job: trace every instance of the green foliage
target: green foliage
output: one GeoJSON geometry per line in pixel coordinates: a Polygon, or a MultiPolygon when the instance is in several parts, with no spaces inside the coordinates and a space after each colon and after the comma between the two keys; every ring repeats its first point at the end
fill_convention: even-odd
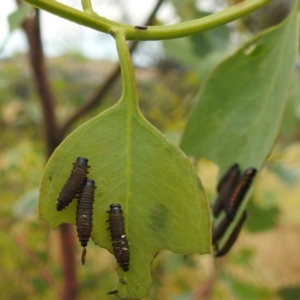
{"type": "MultiPolygon", "coordinates": [[[[155,254],[162,249],[167,249],[180,253],[194,252],[207,253],[210,249],[210,219],[205,194],[192,165],[185,155],[144,119],[137,109],[133,110],[130,98],[134,93],[135,78],[130,74],[123,83],[123,101],[78,128],[61,144],[50,159],[44,172],[40,196],[40,216],[54,227],[64,222],[75,223],[76,200],[62,212],[56,212],[55,202],[77,156],[82,155],[88,157],[91,167],[89,176],[95,180],[97,185],[92,238],[96,244],[113,252],[106,223],[108,206],[115,202],[120,203],[124,211],[127,236],[130,243],[131,258],[130,271],[125,274],[117,267],[118,274],[129,284],[119,286],[119,296],[139,298],[145,294],[150,284],[150,265],[155,254]],[[129,87],[126,82],[133,82],[129,87]]],[[[202,111],[196,117],[192,114],[191,123],[198,126],[187,146],[183,141],[183,149],[193,155],[190,144],[201,144],[205,149],[195,150],[195,157],[206,156],[216,161],[221,167],[221,172],[232,162],[239,162],[243,168],[250,166],[261,167],[273,144],[280,125],[296,53],[296,12],[280,25],[257,36],[221,65],[210,78],[203,92],[201,100],[208,106],[195,106],[202,111]],[[221,150],[215,150],[220,145],[221,150]]],[[[47,225],[34,222],[26,226],[18,220],[14,225],[17,230],[11,236],[17,241],[25,228],[28,247],[36,250],[32,258],[31,253],[12,244],[6,231],[0,231],[0,242],[5,245],[5,252],[12,248],[10,260],[1,261],[1,270],[13,270],[18,265],[18,278],[28,278],[15,283],[10,294],[12,299],[23,297],[28,290],[40,298],[53,300],[58,289],[54,284],[48,288],[45,278],[37,276],[37,272],[43,273],[39,264],[32,266],[32,262],[40,261],[52,271],[55,278],[61,277],[60,266],[56,257],[57,238],[49,237],[47,225]]],[[[227,12],[169,28],[159,27],[140,32],[133,30],[133,26],[120,24],[96,15],[90,6],[90,1],[84,0],[84,12],[69,9],[57,1],[31,0],[48,8],[55,7],[54,13],[107,33],[113,28],[117,36],[121,34],[128,39],[151,39],[184,36],[223,24],[269,1],[260,0],[246,1],[227,12]]],[[[36,191],[22,193],[36,186],[39,176],[34,160],[28,159],[28,144],[25,154],[18,149],[9,149],[0,163],[9,165],[7,184],[5,198],[10,200],[10,193],[20,196],[14,210],[21,219],[31,211],[36,200],[36,191]],[[17,172],[22,174],[15,179],[17,172]]],[[[192,36],[186,45],[179,41],[177,50],[189,64],[207,70],[213,64],[209,61],[226,54],[223,50],[228,40],[228,30],[224,26],[212,31],[192,36]]],[[[105,297],[106,287],[112,285],[112,268],[103,267],[107,261],[104,249],[90,245],[88,252],[87,269],[80,269],[80,277],[82,284],[81,296],[88,299],[105,297]]],[[[171,103],[176,107],[181,103],[176,91],[177,87],[170,91],[158,83],[154,93],[160,93],[151,110],[144,106],[145,111],[160,128],[180,128],[186,112],[184,107],[179,109],[169,118],[170,122],[163,120],[164,98],[172,97],[171,103]],[[172,124],[176,114],[180,116],[180,126],[172,124]]],[[[78,75],[80,83],[85,76],[73,72],[71,77],[56,81],[53,85],[62,96],[57,109],[61,122],[68,116],[70,111],[82,104],[87,91],[76,83],[73,92],[65,96],[68,85],[78,75]]],[[[271,291],[267,288],[250,284],[226,275],[224,280],[231,288],[238,299],[271,299],[271,291]]],[[[175,277],[173,299],[185,299],[194,293],[189,290],[188,278],[181,282],[178,267],[182,262],[182,256],[172,254],[166,258],[165,265],[171,275],[175,277]]],[[[2,95],[11,115],[16,116],[15,107],[21,107],[22,117],[28,116],[29,124],[39,124],[43,121],[35,103],[23,103],[19,100],[9,101],[2,95]]],[[[255,231],[270,228],[276,224],[278,213],[276,206],[267,209],[253,205],[248,209],[264,221],[248,225],[255,231]]],[[[234,261],[245,267],[254,256],[255,251],[244,248],[234,261]]],[[[2,114],[0,120],[4,125],[24,129],[23,120],[4,118],[2,114]]],[[[157,289],[163,287],[169,274],[158,273],[155,283],[157,289]]],[[[288,183],[295,183],[295,179],[281,169],[272,169],[288,183]]],[[[194,1],[176,2],[185,7],[184,14],[189,15],[189,10],[194,11],[194,1]]],[[[14,277],[9,273],[0,289],[2,293],[14,277]]],[[[21,22],[19,14],[12,22],[12,28],[21,22]]],[[[11,133],[0,142],[6,147],[5,142],[15,135],[11,133]]],[[[187,260],[185,266],[196,269],[197,265],[187,260]]],[[[287,126],[289,133],[295,129],[296,122],[287,126]]],[[[296,107],[297,91],[290,104],[296,107]]],[[[292,113],[292,108],[286,110],[287,120],[292,113]]],[[[0,85],[5,87],[8,83],[2,78],[0,85]]],[[[4,201],[1,208],[11,205],[4,201]]],[[[194,17],[202,17],[196,11],[194,17]]],[[[35,126],[40,135],[40,126],[35,126]]],[[[38,156],[43,151],[39,147],[38,156]]],[[[93,116],[99,111],[93,111],[93,116]]]]}
{"type": "Polygon", "coordinates": [[[282,164],[275,163],[271,163],[271,162],[267,164],[267,168],[271,171],[275,173],[285,184],[289,186],[293,186],[298,183],[299,179],[299,173],[297,169],[295,168],[287,167],[282,164]]]}
{"type": "MultiPolygon", "coordinates": [[[[280,24],[259,34],[240,48],[237,52],[222,63],[212,72],[202,89],[200,95],[187,123],[181,142],[181,147],[185,153],[197,159],[203,156],[210,159],[219,165],[221,175],[232,163],[239,163],[243,169],[250,167],[261,168],[273,146],[279,130],[287,97],[294,73],[297,51],[298,22],[296,5],[289,17],[280,24]]],[[[219,243],[219,247],[223,246],[236,224],[232,223],[219,243]]],[[[238,220],[247,203],[247,197],[239,210],[236,220],[238,220]]],[[[262,228],[273,224],[263,224],[262,228]]]]}
{"type": "Polygon", "coordinates": [[[237,299],[249,300],[258,299],[267,299],[271,300],[273,296],[272,295],[266,288],[257,286],[240,280],[236,278],[226,274],[225,273],[222,277],[223,280],[229,285],[237,299]]]}
{"type": "Polygon", "coordinates": [[[249,217],[246,223],[247,229],[251,232],[259,232],[261,231],[270,229],[276,226],[280,211],[278,208],[273,206],[268,208],[265,208],[258,205],[253,201],[249,201],[247,208],[247,210],[249,213],[249,217]]]}
{"type": "Polygon", "coordinates": [[[283,300],[299,300],[300,298],[300,286],[289,286],[291,287],[286,287],[279,290],[278,292],[278,296],[283,300]]]}
{"type": "MultiPolygon", "coordinates": [[[[164,48],[169,56],[185,66],[193,69],[198,72],[201,77],[202,78],[206,76],[210,70],[229,54],[233,50],[229,43],[230,42],[229,29],[226,25],[223,25],[210,30],[206,31],[179,39],[167,40],[163,41],[164,48]]],[[[194,4],[183,2],[179,4],[175,1],[173,1],[179,15],[184,19],[202,18],[211,15],[208,13],[197,11],[194,4]]]]}
{"type": "Polygon", "coordinates": [[[300,75],[299,70],[297,70],[294,75],[294,76],[288,99],[287,103],[282,120],[280,132],[281,136],[289,136],[293,134],[297,129],[298,123],[299,123],[300,113],[300,87],[299,83],[300,79],[300,75]]]}
{"type": "Polygon", "coordinates": [[[203,156],[207,157],[217,163],[220,167],[220,174],[224,172],[232,163],[237,162],[244,168],[251,166],[260,169],[271,150],[279,129],[287,96],[295,66],[297,51],[297,44],[298,26],[296,8],[293,13],[281,24],[258,35],[244,45],[232,56],[219,65],[210,76],[203,89],[189,119],[180,145],[184,152],[196,158],[203,156]]]}
{"type": "Polygon", "coordinates": [[[15,216],[20,218],[24,218],[31,215],[36,212],[37,202],[39,191],[36,187],[35,189],[30,190],[20,197],[14,205],[14,214],[15,216]]]}
{"type": "Polygon", "coordinates": [[[49,161],[44,172],[39,203],[40,218],[48,221],[53,228],[64,222],[75,223],[76,200],[62,212],[57,212],[55,203],[62,187],[69,175],[71,167],[77,156],[84,156],[88,158],[91,167],[89,177],[95,180],[97,187],[94,205],[93,230],[92,237],[95,243],[112,251],[109,232],[106,230],[107,210],[111,203],[120,203],[124,211],[127,237],[130,243],[130,270],[125,274],[118,268],[119,276],[128,282],[128,286],[119,287],[121,292],[126,297],[138,298],[145,294],[150,284],[149,266],[154,256],[159,250],[166,249],[181,253],[195,252],[207,254],[210,250],[210,223],[207,203],[202,188],[190,162],[178,148],[173,145],[155,129],[137,112],[131,115],[124,103],[120,103],[80,127],[69,136],[57,149],[49,161]]]}
{"type": "MultiPolygon", "coordinates": [[[[244,266],[247,268],[251,267],[250,266],[250,263],[253,258],[255,254],[255,251],[251,248],[242,248],[233,258],[233,262],[236,264],[240,264],[238,265],[244,266]]],[[[247,221],[246,225],[248,223],[247,221]]]]}

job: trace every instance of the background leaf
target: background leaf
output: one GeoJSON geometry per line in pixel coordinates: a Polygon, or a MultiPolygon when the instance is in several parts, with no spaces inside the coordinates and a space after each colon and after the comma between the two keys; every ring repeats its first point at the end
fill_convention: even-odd
{"type": "Polygon", "coordinates": [[[118,266],[117,270],[120,277],[127,281],[128,285],[118,286],[119,294],[122,298],[140,298],[147,293],[151,281],[149,268],[155,254],[162,249],[167,249],[179,253],[187,253],[191,252],[204,253],[210,253],[210,218],[207,201],[201,185],[192,165],[186,156],[143,118],[138,111],[131,113],[124,102],[120,103],[89,121],[75,131],[58,147],[46,166],[40,190],[39,207],[40,218],[49,221],[51,226],[55,227],[64,222],[75,223],[75,214],[76,200],[64,210],[57,213],[55,203],[59,193],[70,173],[73,163],[78,156],[86,156],[89,160],[90,170],[89,177],[95,180],[97,187],[94,205],[93,227],[92,238],[96,244],[107,249],[112,253],[112,247],[106,221],[108,217],[106,211],[113,202],[121,204],[124,212],[126,232],[130,245],[130,266],[129,271],[124,273],[118,266]]]}
{"type": "MultiPolygon", "coordinates": [[[[173,59],[187,67],[195,70],[199,75],[201,80],[210,72],[212,68],[233,51],[232,43],[230,45],[229,27],[225,25],[190,36],[178,39],[168,40],[163,41],[164,48],[167,54],[173,59]]],[[[201,18],[210,15],[210,13],[197,11],[193,4],[189,4],[181,1],[181,4],[176,4],[179,13],[186,11],[190,14],[188,19],[201,18]],[[191,5],[193,7],[188,9],[184,6],[190,6],[191,5]],[[185,7],[182,10],[181,6],[185,7]]]]}
{"type": "Polygon", "coordinates": [[[300,298],[300,286],[291,286],[289,287],[285,287],[279,290],[278,292],[278,296],[283,300],[299,300],[300,298]]]}
{"type": "Polygon", "coordinates": [[[292,135],[297,129],[300,117],[300,75],[299,70],[296,70],[293,80],[289,95],[285,109],[281,125],[280,134],[283,136],[292,135]]]}
{"type": "Polygon", "coordinates": [[[262,207],[258,205],[253,201],[250,201],[247,207],[248,215],[249,217],[246,223],[246,226],[249,231],[253,233],[271,229],[277,225],[277,222],[279,217],[280,211],[278,207],[274,206],[268,207],[269,208],[262,207]]]}
{"type": "Polygon", "coordinates": [[[242,281],[227,274],[223,274],[222,279],[230,286],[234,293],[238,300],[239,299],[247,300],[260,299],[271,299],[271,295],[269,291],[264,287],[258,286],[242,281]]]}
{"type": "Polygon", "coordinates": [[[282,23],[258,35],[248,42],[233,55],[220,64],[210,76],[202,91],[189,119],[181,143],[181,147],[186,154],[197,157],[205,156],[220,165],[220,173],[224,172],[232,163],[237,162],[244,168],[251,166],[260,169],[269,153],[277,136],[288,92],[294,72],[297,52],[297,42],[298,26],[296,8],[293,13],[282,23]]]}
{"type": "Polygon", "coordinates": [[[13,212],[16,217],[20,218],[24,218],[36,213],[37,200],[38,196],[39,193],[38,188],[36,188],[29,191],[28,191],[19,198],[16,202],[13,207],[13,212]]]}
{"type": "Polygon", "coordinates": [[[22,3],[18,8],[17,10],[12,13],[8,16],[9,30],[11,32],[17,28],[21,26],[21,25],[25,20],[28,14],[34,9],[33,6],[30,5],[26,3],[22,3]]]}
{"type": "Polygon", "coordinates": [[[269,162],[267,165],[266,165],[269,170],[273,172],[287,185],[292,187],[293,186],[297,184],[299,180],[299,171],[297,168],[293,168],[286,166],[282,164],[269,162]]]}

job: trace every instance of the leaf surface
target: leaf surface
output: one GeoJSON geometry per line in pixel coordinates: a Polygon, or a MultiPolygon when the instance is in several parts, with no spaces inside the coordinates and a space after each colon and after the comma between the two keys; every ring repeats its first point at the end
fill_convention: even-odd
{"type": "MultiPolygon", "coordinates": [[[[71,134],[56,150],[45,168],[41,186],[39,202],[39,210],[40,218],[48,221],[53,228],[64,222],[75,223],[76,199],[62,212],[56,211],[56,200],[72,169],[72,164],[78,156],[84,156],[88,158],[90,167],[88,177],[94,179],[97,187],[95,195],[92,238],[96,244],[113,252],[107,223],[108,215],[106,211],[111,203],[120,203],[124,212],[126,235],[130,244],[130,266],[128,272],[124,272],[117,266],[118,276],[126,281],[127,285],[119,285],[118,289],[120,298],[131,298],[138,299],[145,295],[151,283],[150,265],[156,253],[164,248],[179,253],[187,253],[191,252],[204,253],[210,253],[210,218],[207,201],[202,187],[191,163],[185,155],[142,117],[138,110],[134,111],[127,108],[126,102],[122,101],[115,106],[87,122],[71,134]]],[[[101,264],[100,260],[94,263],[101,264]]]]}

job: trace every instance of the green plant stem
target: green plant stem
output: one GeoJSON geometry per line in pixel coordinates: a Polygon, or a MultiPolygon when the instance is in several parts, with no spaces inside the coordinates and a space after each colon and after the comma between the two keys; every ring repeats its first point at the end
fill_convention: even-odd
{"type": "Polygon", "coordinates": [[[81,0],[82,6],[84,11],[90,13],[94,13],[91,2],[90,0],[81,0]]]}
{"type": "Polygon", "coordinates": [[[124,101],[127,105],[129,109],[133,110],[138,109],[138,93],[136,83],[135,75],[130,53],[128,46],[126,42],[125,35],[123,31],[119,31],[114,33],[120,64],[121,69],[122,85],[122,96],[120,101],[124,101]]]}
{"type": "MultiPolygon", "coordinates": [[[[112,21],[102,17],[93,12],[93,14],[80,11],[55,1],[43,0],[22,0],[25,2],[59,16],[74,22],[105,33],[109,33],[111,30],[124,29],[126,40],[158,40],[178,38],[194,34],[228,23],[244,16],[271,2],[273,0],[247,0],[231,7],[221,12],[202,18],[169,26],[149,26],[147,30],[137,30],[131,25],[127,25],[112,21]]],[[[91,6],[88,0],[82,0],[82,4],[86,7],[91,6]]]]}
{"type": "MultiPolygon", "coordinates": [[[[118,63],[115,68],[100,87],[90,96],[84,101],[82,106],[78,107],[70,116],[62,126],[60,132],[62,140],[67,131],[77,119],[89,110],[100,104],[103,100],[105,95],[111,88],[119,76],[120,70],[120,66],[118,63]]],[[[164,0],[158,0],[153,10],[146,21],[145,25],[151,24],[157,12],[161,6],[164,0]]],[[[135,51],[138,41],[134,41],[129,45],[129,50],[131,54],[135,51]]]]}

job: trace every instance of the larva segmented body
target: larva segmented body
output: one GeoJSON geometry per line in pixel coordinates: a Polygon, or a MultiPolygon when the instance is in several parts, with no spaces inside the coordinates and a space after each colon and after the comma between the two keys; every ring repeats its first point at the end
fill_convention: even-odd
{"type": "Polygon", "coordinates": [[[84,247],[81,259],[83,265],[85,262],[86,251],[85,247],[87,246],[91,233],[92,229],[93,217],[93,206],[94,198],[95,182],[91,179],[87,178],[80,192],[78,200],[77,210],[76,217],[77,235],[82,247],[84,247]]]}
{"type": "Polygon", "coordinates": [[[226,255],[232,247],[235,242],[237,239],[241,229],[245,221],[246,221],[247,215],[246,211],[244,211],[234,230],[233,231],[225,245],[224,245],[222,249],[216,251],[215,256],[216,257],[220,257],[226,255]]]}
{"type": "Polygon", "coordinates": [[[235,164],[231,166],[231,167],[222,177],[217,187],[218,195],[212,208],[214,217],[217,217],[220,213],[225,207],[227,202],[231,195],[233,190],[237,184],[240,177],[240,170],[238,164],[235,164]]]}
{"type": "Polygon", "coordinates": [[[130,256],[129,245],[126,237],[125,230],[123,212],[119,204],[110,204],[110,211],[106,211],[109,213],[109,220],[108,220],[110,227],[107,229],[110,229],[113,249],[116,259],[123,271],[129,271],[129,266],[130,256]]]}
{"type": "Polygon", "coordinates": [[[254,177],[255,177],[257,170],[254,168],[250,168],[245,171],[245,172],[242,176],[242,177],[239,183],[238,183],[230,197],[230,199],[227,204],[225,208],[225,212],[227,217],[231,220],[233,220],[237,211],[247,192],[250,187],[254,177]]]}
{"type": "Polygon", "coordinates": [[[58,198],[56,203],[57,205],[57,210],[60,211],[70,204],[73,199],[74,199],[76,195],[80,190],[86,178],[88,171],[87,171],[89,167],[88,164],[88,159],[84,157],[78,157],[75,163],[73,163],[73,168],[70,176],[61,191],[58,198]]]}

